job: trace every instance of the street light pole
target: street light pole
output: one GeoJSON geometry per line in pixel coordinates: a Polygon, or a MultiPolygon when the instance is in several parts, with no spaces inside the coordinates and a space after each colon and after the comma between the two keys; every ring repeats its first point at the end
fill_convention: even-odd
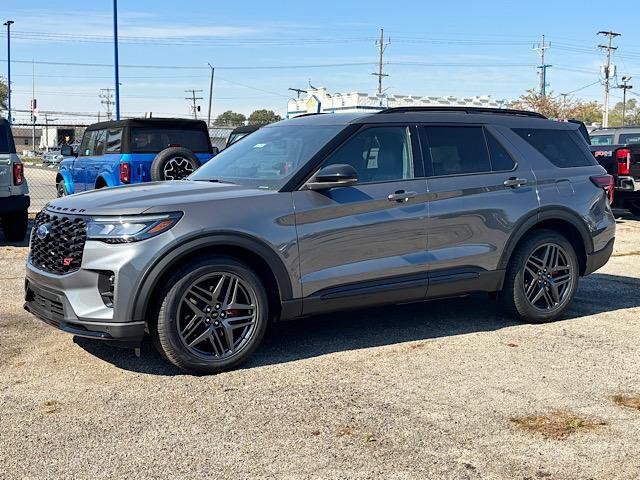
{"type": "Polygon", "coordinates": [[[15,22],[10,20],[2,24],[7,27],[7,63],[8,67],[7,72],[8,73],[7,80],[7,99],[8,117],[8,121],[10,125],[12,122],[11,97],[11,59],[10,36],[10,26],[15,22]]]}
{"type": "Polygon", "coordinates": [[[116,120],[120,120],[120,113],[119,76],[118,42],[118,31],[117,8],[117,0],[113,0],[113,20],[114,42],[114,63],[115,85],[115,108],[116,120]]]}

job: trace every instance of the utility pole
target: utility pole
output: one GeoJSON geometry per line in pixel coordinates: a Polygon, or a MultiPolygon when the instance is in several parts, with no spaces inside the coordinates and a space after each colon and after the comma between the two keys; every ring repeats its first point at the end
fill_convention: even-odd
{"type": "Polygon", "coordinates": [[[35,157],[36,146],[35,148],[36,128],[36,114],[37,102],[35,96],[35,63],[32,58],[32,98],[30,104],[31,115],[32,125],[32,150],[35,157]]]}
{"type": "Polygon", "coordinates": [[[551,47],[551,44],[545,44],[545,35],[543,34],[541,39],[541,43],[536,46],[535,44],[533,49],[539,53],[541,58],[541,63],[539,67],[536,67],[540,70],[539,75],[539,91],[542,96],[546,96],[546,88],[547,84],[546,77],[546,69],[553,66],[545,63],[545,51],[551,47]]]}
{"type": "Polygon", "coordinates": [[[200,108],[197,104],[197,100],[201,100],[204,98],[202,97],[196,97],[196,93],[201,93],[202,91],[203,90],[198,90],[193,89],[189,90],[185,90],[185,93],[190,93],[193,95],[190,97],[185,97],[185,99],[191,101],[192,103],[192,110],[194,118],[195,119],[197,119],[197,113],[200,109],[200,108]]]}
{"type": "Polygon", "coordinates": [[[300,98],[300,94],[308,92],[307,91],[307,90],[295,88],[288,88],[289,91],[293,91],[296,92],[297,96],[297,100],[298,99],[300,98]]]}
{"type": "Polygon", "coordinates": [[[215,68],[209,63],[208,62],[209,68],[210,66],[211,72],[209,90],[208,108],[207,123],[207,127],[211,126],[212,101],[215,68]]]}
{"type": "Polygon", "coordinates": [[[16,22],[9,20],[2,24],[7,27],[7,66],[8,64],[7,73],[7,97],[8,117],[8,121],[10,125],[12,122],[11,95],[11,57],[10,34],[10,26],[16,22]]]}
{"type": "Polygon", "coordinates": [[[617,87],[623,89],[623,103],[622,122],[622,126],[625,126],[626,104],[626,98],[627,90],[633,88],[632,85],[628,84],[632,77],[627,76],[623,76],[622,78],[622,82],[623,84],[617,87]]]}
{"type": "Polygon", "coordinates": [[[380,29],[380,39],[375,41],[375,45],[378,47],[379,51],[378,72],[371,74],[378,77],[378,87],[377,92],[378,96],[382,96],[382,81],[383,77],[387,77],[389,75],[383,73],[383,55],[386,48],[391,42],[390,38],[385,44],[384,37],[384,29],[380,29]]]}
{"type": "Polygon", "coordinates": [[[119,74],[119,63],[118,40],[118,31],[117,8],[117,0],[113,0],[113,21],[114,43],[114,66],[115,88],[115,106],[116,120],[120,120],[120,113],[119,74]]]}
{"type": "Polygon", "coordinates": [[[608,128],[609,108],[609,100],[610,78],[616,75],[611,75],[611,56],[612,52],[618,49],[612,46],[612,39],[621,35],[622,34],[611,31],[599,31],[597,35],[603,35],[608,37],[608,41],[607,45],[598,45],[598,47],[607,51],[607,56],[606,63],[604,67],[604,82],[605,90],[604,99],[603,120],[602,124],[603,128],[608,128]]]}
{"type": "Polygon", "coordinates": [[[114,105],[113,96],[113,89],[109,88],[100,89],[99,97],[102,101],[100,103],[106,107],[107,120],[111,120],[112,116],[112,105],[114,105]]]}

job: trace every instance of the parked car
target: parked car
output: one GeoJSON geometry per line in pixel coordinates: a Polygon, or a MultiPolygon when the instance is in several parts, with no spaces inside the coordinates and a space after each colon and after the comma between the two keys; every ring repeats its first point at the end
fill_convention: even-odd
{"type": "Polygon", "coordinates": [[[217,153],[217,149],[212,147],[205,122],[194,120],[166,118],[148,118],[104,122],[93,124],[86,129],[78,151],[67,145],[61,147],[61,154],[66,158],[61,161],[56,181],[58,197],[88,190],[153,181],[176,180],[185,178],[217,153]]]}
{"type": "Polygon", "coordinates": [[[245,137],[250,134],[258,130],[263,125],[247,125],[238,127],[231,131],[227,140],[225,148],[227,148],[234,143],[245,137]]]}
{"type": "Polygon", "coordinates": [[[25,308],[44,321],[73,334],[136,347],[147,330],[164,356],[183,370],[209,373],[229,369],[245,361],[260,343],[269,322],[347,309],[376,306],[388,309],[391,323],[394,310],[388,305],[481,292],[492,293],[510,316],[526,322],[548,322],[561,316],[572,301],[580,278],[605,265],[613,250],[615,223],[606,191],[611,179],[590,153],[575,124],[555,122],[530,112],[468,108],[394,108],[371,114],[319,114],[303,116],[265,126],[196,171],[188,180],[115,189],[55,200],[38,215],[27,267],[25,308]]]}
{"type": "Polygon", "coordinates": [[[615,193],[613,205],[620,208],[625,208],[635,215],[640,215],[640,127],[623,127],[594,130],[591,134],[591,150],[598,161],[614,179],[615,193]]]}
{"type": "Polygon", "coordinates": [[[51,151],[43,154],[43,162],[42,162],[44,166],[54,166],[59,165],[64,158],[63,154],[61,155],[60,151],[51,151]]]}
{"type": "Polygon", "coordinates": [[[16,153],[12,132],[9,123],[4,119],[0,119],[0,224],[6,240],[11,241],[20,241],[25,238],[28,224],[28,208],[30,204],[27,181],[24,176],[24,167],[16,153]]]}

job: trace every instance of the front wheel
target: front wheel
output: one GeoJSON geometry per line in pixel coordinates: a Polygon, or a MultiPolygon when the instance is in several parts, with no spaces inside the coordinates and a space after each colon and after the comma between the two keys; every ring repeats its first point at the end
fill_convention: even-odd
{"type": "Polygon", "coordinates": [[[626,206],[627,208],[633,215],[640,216],[640,199],[633,199],[635,200],[631,200],[627,201],[626,206]]]}
{"type": "Polygon", "coordinates": [[[56,187],[57,197],[60,198],[68,195],[68,193],[63,179],[56,184],[56,187]]]}
{"type": "Polygon", "coordinates": [[[577,289],[579,274],[579,265],[574,248],[564,236],[549,230],[540,230],[534,232],[517,247],[511,258],[507,269],[503,288],[498,297],[505,311],[525,322],[540,323],[552,321],[559,317],[569,306],[577,289]]]}
{"type": "Polygon", "coordinates": [[[211,256],[189,263],[172,275],[167,284],[168,289],[162,301],[155,330],[156,344],[162,354],[177,367],[187,371],[199,373],[215,373],[231,369],[247,360],[260,343],[266,330],[268,317],[268,304],[266,291],[258,277],[249,267],[229,257],[211,256]]]}

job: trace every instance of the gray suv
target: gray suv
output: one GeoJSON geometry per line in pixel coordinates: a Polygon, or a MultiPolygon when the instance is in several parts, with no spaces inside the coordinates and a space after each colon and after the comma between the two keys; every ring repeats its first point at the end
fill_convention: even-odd
{"type": "Polygon", "coordinates": [[[526,322],[549,322],[564,313],[574,296],[579,278],[606,264],[613,248],[615,225],[608,198],[611,179],[596,162],[574,124],[554,122],[529,112],[464,108],[398,108],[370,114],[311,114],[266,126],[226,150],[192,174],[187,181],[160,182],[78,194],[53,201],[37,216],[27,266],[25,308],[43,321],[72,334],[137,347],[147,332],[167,359],[184,370],[209,373],[230,369],[248,358],[259,344],[269,323],[338,310],[487,292],[511,315],[526,322]]]}

